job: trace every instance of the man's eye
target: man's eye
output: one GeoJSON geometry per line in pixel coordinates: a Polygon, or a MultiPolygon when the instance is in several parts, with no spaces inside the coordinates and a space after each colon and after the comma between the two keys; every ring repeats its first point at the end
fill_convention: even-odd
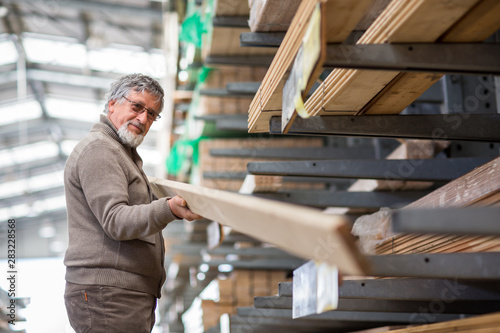
{"type": "Polygon", "coordinates": [[[132,106],[133,111],[138,112],[140,112],[143,108],[143,106],[142,105],[137,103],[133,103],[132,106]]]}
{"type": "Polygon", "coordinates": [[[148,117],[155,118],[156,118],[156,116],[154,112],[152,111],[147,111],[147,113],[148,117]]]}

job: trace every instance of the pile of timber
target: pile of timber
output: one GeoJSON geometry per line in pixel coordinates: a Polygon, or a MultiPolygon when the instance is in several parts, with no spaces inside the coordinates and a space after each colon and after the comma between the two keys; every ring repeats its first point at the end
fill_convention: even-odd
{"type": "Polygon", "coordinates": [[[224,278],[220,277],[216,278],[219,288],[219,301],[207,300],[203,300],[201,305],[203,313],[202,318],[205,331],[219,323],[222,314],[236,314],[239,307],[246,307],[253,306],[254,302],[254,297],[278,294],[278,287],[280,282],[291,282],[291,278],[287,278],[287,272],[278,270],[255,270],[235,269],[230,275],[224,278]]]}
{"type": "MultiPolygon", "coordinates": [[[[250,157],[233,157],[213,156],[209,153],[211,149],[232,148],[251,148],[255,149],[272,148],[279,148],[306,147],[317,148],[323,145],[322,139],[318,138],[297,138],[259,139],[223,139],[201,140],[199,147],[199,173],[200,185],[205,187],[231,191],[235,192],[239,191],[244,181],[244,176],[247,171],[247,163],[260,160],[259,159],[250,157]]],[[[320,188],[324,188],[324,183],[318,183],[284,181],[282,177],[257,177],[256,184],[259,188],[303,189],[320,188]]]]}
{"type": "MultiPolygon", "coordinates": [[[[392,333],[437,333],[460,332],[480,333],[485,332],[497,332],[500,324],[500,313],[494,313],[474,317],[438,323],[422,325],[400,329],[392,330],[388,330],[392,333]]],[[[373,333],[378,332],[385,332],[381,331],[373,330],[373,333]]],[[[370,331],[365,332],[369,333],[370,331]]]]}
{"type": "MultiPolygon", "coordinates": [[[[500,157],[443,186],[424,197],[402,209],[423,208],[437,208],[479,206],[500,206],[500,157]]],[[[401,234],[386,240],[376,247],[376,254],[434,253],[481,252],[500,252],[500,237],[489,236],[443,235],[401,234]]]]}
{"type": "MultiPolygon", "coordinates": [[[[416,1],[392,0],[357,42],[359,44],[369,44],[415,42],[481,42],[500,28],[500,2],[492,0],[424,0],[416,1]]],[[[400,73],[393,71],[384,71],[341,69],[334,69],[305,103],[307,115],[363,114],[396,114],[402,111],[439,79],[443,75],[424,73],[400,73]]],[[[267,132],[270,116],[281,115],[282,90],[295,55],[299,48],[315,3],[314,1],[303,1],[261,85],[250,106],[248,124],[249,132],[267,132]]],[[[364,14],[370,1],[330,1],[326,2],[326,26],[332,22],[341,23],[326,29],[325,43],[343,42],[364,14]],[[334,11],[328,11],[335,5],[340,6],[334,11]],[[343,17],[349,17],[348,22],[341,22],[343,17]]]]}
{"type": "MultiPolygon", "coordinates": [[[[297,54],[316,6],[323,2],[320,0],[313,1],[302,1],[280,47],[277,52],[269,69],[261,85],[250,106],[248,122],[249,126],[249,132],[268,132],[269,128],[268,122],[271,116],[280,115],[282,104],[282,91],[287,78],[287,75],[293,63],[295,54],[297,54]]],[[[329,1],[326,3],[325,14],[328,19],[326,23],[326,36],[324,36],[329,43],[341,42],[345,40],[363,16],[367,7],[369,6],[370,0],[355,1],[345,0],[339,1],[329,1]]]]}
{"type": "Polygon", "coordinates": [[[296,13],[301,1],[299,0],[284,1],[280,0],[250,0],[249,3],[250,8],[249,27],[252,32],[280,32],[287,31],[296,13]]]}
{"type": "MultiPolygon", "coordinates": [[[[227,25],[214,25],[209,28],[209,33],[203,35],[202,58],[204,59],[209,56],[240,56],[244,55],[248,56],[259,55],[273,55],[276,51],[275,49],[254,47],[240,47],[239,40],[240,33],[251,32],[247,25],[240,26],[237,24],[229,24],[227,25]]],[[[215,2],[215,7],[213,10],[214,19],[227,17],[240,18],[247,22],[249,15],[249,7],[247,1],[235,0],[221,0],[215,2]]]]}
{"type": "MultiPolygon", "coordinates": [[[[266,74],[266,68],[262,67],[234,66],[220,65],[215,68],[211,68],[204,83],[201,85],[201,89],[219,89],[223,92],[226,88],[228,83],[239,82],[260,82],[266,74]]],[[[228,94],[224,96],[213,96],[201,94],[196,113],[198,115],[231,115],[238,114],[243,115],[247,113],[253,96],[234,95],[228,94]]]]}

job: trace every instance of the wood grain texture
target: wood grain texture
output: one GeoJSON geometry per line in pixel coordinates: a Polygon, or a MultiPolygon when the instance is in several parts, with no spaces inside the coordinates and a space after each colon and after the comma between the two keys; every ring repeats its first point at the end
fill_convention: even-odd
{"type": "Polygon", "coordinates": [[[248,1],[244,0],[215,0],[214,16],[248,16],[250,11],[248,1]]]}
{"type": "MultiPolygon", "coordinates": [[[[362,112],[366,114],[395,114],[400,112],[404,109],[427,90],[441,78],[442,74],[420,73],[400,73],[395,79],[397,82],[389,89],[376,96],[362,112]]],[[[438,41],[443,42],[480,42],[487,38],[500,28],[500,2],[493,0],[482,0],[475,5],[472,9],[450,28],[438,41]]]]}
{"type": "Polygon", "coordinates": [[[476,316],[470,318],[448,321],[439,323],[420,325],[392,331],[390,333],[441,333],[458,332],[481,333],[491,333],[500,332],[500,313],[495,313],[476,316]]]}
{"type": "Polygon", "coordinates": [[[367,265],[365,259],[360,253],[350,232],[350,226],[347,218],[343,216],[322,214],[319,210],[233,193],[201,187],[183,183],[154,178],[149,178],[155,193],[159,197],[171,196],[174,192],[183,197],[192,211],[241,232],[261,240],[275,245],[303,258],[323,261],[338,266],[340,271],[346,274],[362,275],[367,273],[367,265]]]}
{"type": "Polygon", "coordinates": [[[364,15],[372,0],[362,0],[358,1],[346,0],[325,1],[315,0],[303,0],[300,5],[283,41],[275,56],[273,61],[259,89],[253,100],[249,110],[249,132],[269,132],[269,126],[268,125],[270,117],[265,111],[276,111],[281,112],[282,104],[282,91],[295,57],[299,49],[312,13],[317,3],[325,3],[324,9],[326,20],[324,41],[331,43],[344,41],[364,15]]]}
{"type": "MultiPolygon", "coordinates": [[[[414,1],[394,0],[386,8],[363,35],[357,43],[358,44],[400,43],[407,42],[435,42],[443,35],[480,1],[478,0],[424,0],[414,1]]],[[[339,111],[350,111],[355,114],[361,111],[368,104],[389,84],[398,77],[399,72],[335,69],[323,82],[324,87],[320,87],[305,104],[310,115],[334,114],[339,111]]],[[[408,84],[403,81],[395,88],[385,94],[397,94],[396,99],[410,86],[413,97],[415,92],[420,93],[421,89],[414,88],[415,82],[420,79],[417,74],[418,80],[414,80],[408,84]]],[[[374,107],[383,108],[385,113],[398,113],[403,110],[399,108],[397,112],[387,108],[383,103],[375,103],[374,107]]],[[[431,75],[429,80],[434,82],[441,76],[431,75]]],[[[395,104],[410,104],[413,100],[407,103],[407,98],[404,103],[391,102],[395,104]]]]}
{"type": "MultiPolygon", "coordinates": [[[[413,209],[424,208],[428,209],[439,208],[477,206],[500,206],[500,158],[496,158],[490,162],[443,186],[424,197],[403,208],[404,209],[413,209]]],[[[500,250],[500,237],[478,236],[430,235],[400,234],[386,240],[376,247],[376,254],[431,253],[483,252],[495,252],[500,250]]]]}
{"type": "Polygon", "coordinates": [[[249,25],[252,32],[266,32],[287,31],[294,17],[301,2],[301,0],[289,0],[285,1],[281,0],[254,0],[251,5],[250,12],[249,25]]]}
{"type": "Polygon", "coordinates": [[[213,27],[210,45],[206,45],[203,56],[228,56],[259,55],[273,55],[277,51],[273,48],[255,47],[241,47],[239,41],[240,33],[249,32],[249,28],[219,27],[213,27]]]}

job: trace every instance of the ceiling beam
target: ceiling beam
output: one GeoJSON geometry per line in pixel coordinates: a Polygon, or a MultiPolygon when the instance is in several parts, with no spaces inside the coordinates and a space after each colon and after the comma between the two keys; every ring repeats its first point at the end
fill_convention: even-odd
{"type": "MultiPolygon", "coordinates": [[[[113,79],[100,77],[75,74],[36,69],[27,69],[27,78],[30,80],[56,84],[66,85],[99,89],[109,89],[109,86],[113,79]]],[[[17,80],[16,72],[14,71],[0,73],[0,83],[5,84],[10,83],[14,84],[17,80]]]]}
{"type": "Polygon", "coordinates": [[[54,172],[59,170],[63,170],[66,159],[65,157],[57,156],[46,158],[28,162],[17,164],[12,165],[0,168],[0,182],[5,183],[11,181],[27,178],[43,174],[54,172]]]}
{"type": "Polygon", "coordinates": [[[37,201],[60,196],[64,196],[64,186],[57,186],[45,189],[36,191],[28,192],[0,199],[0,208],[5,208],[14,206],[19,205],[25,203],[29,204],[33,204],[37,201]]]}
{"type": "MultiPolygon", "coordinates": [[[[42,141],[52,141],[57,142],[63,140],[75,140],[80,141],[88,134],[94,123],[69,119],[55,118],[50,118],[46,119],[40,118],[28,120],[22,122],[23,129],[27,130],[27,141],[19,142],[19,127],[20,123],[9,124],[0,126],[0,149],[10,149],[32,143],[36,143],[42,141]]],[[[145,147],[156,147],[155,137],[152,135],[146,136],[142,144],[145,147]]]]}
{"type": "Polygon", "coordinates": [[[56,143],[65,140],[80,140],[88,133],[92,126],[92,124],[87,122],[49,118],[47,119],[39,118],[37,119],[28,120],[22,123],[23,127],[27,132],[26,140],[19,141],[19,130],[21,123],[11,124],[0,126],[0,149],[11,149],[29,144],[45,141],[52,141],[56,143]]]}
{"type": "MultiPolygon", "coordinates": [[[[134,17],[138,17],[142,19],[146,19],[158,22],[162,22],[162,10],[149,7],[143,7],[121,4],[93,1],[71,0],[67,0],[63,2],[54,2],[58,6],[69,7],[85,11],[90,11],[96,13],[113,13],[113,15],[134,17]]],[[[48,0],[14,0],[18,3],[24,3],[30,5],[34,3],[46,4],[48,0]]]]}
{"type": "Polygon", "coordinates": [[[99,89],[108,89],[113,79],[91,76],[65,73],[34,69],[28,69],[27,73],[28,79],[37,81],[67,85],[92,88],[99,89]]]}
{"type": "MultiPolygon", "coordinates": [[[[65,207],[61,209],[53,210],[44,212],[38,215],[21,217],[13,217],[18,221],[23,223],[16,223],[16,229],[20,229],[27,228],[31,227],[35,225],[40,225],[48,221],[55,223],[58,222],[63,222],[67,221],[67,212],[65,207]]],[[[0,223],[0,231],[3,232],[7,229],[7,223],[0,223]]]]}

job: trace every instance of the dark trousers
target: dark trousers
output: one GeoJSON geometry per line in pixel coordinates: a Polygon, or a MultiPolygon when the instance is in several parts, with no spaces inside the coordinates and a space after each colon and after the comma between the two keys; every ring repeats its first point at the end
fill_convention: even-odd
{"type": "Polygon", "coordinates": [[[70,324],[77,333],[121,333],[126,332],[143,333],[147,333],[151,332],[155,322],[156,297],[146,293],[114,287],[107,286],[83,285],[74,284],[67,282],[64,298],[70,324]]]}

